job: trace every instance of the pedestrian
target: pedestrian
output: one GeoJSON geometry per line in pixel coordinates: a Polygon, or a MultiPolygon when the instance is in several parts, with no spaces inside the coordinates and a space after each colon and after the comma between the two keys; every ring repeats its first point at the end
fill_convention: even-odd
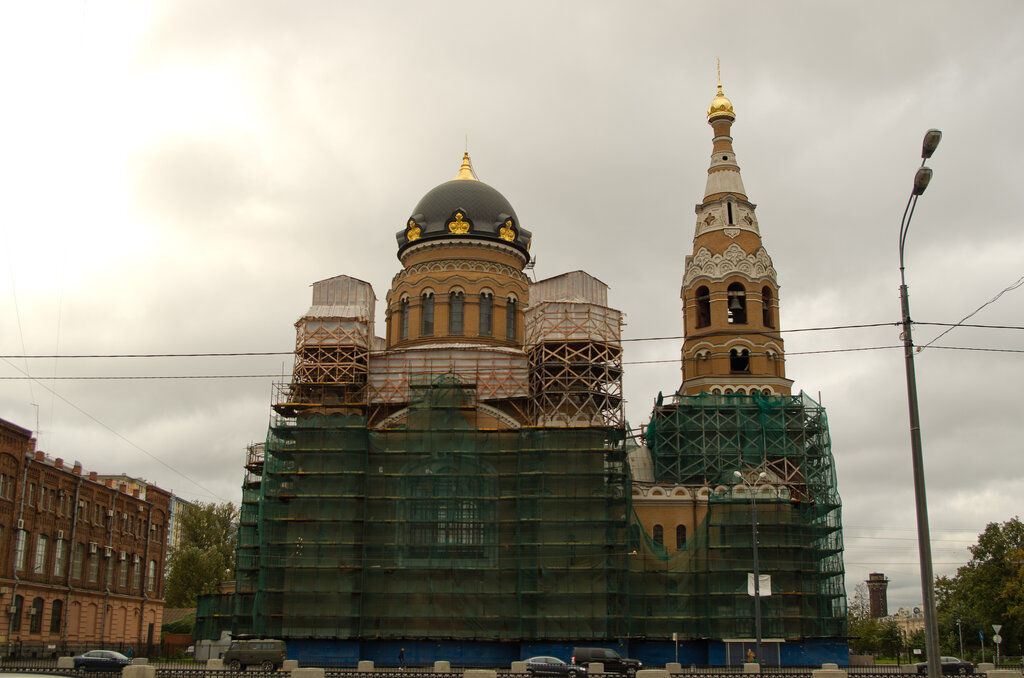
{"type": "Polygon", "coordinates": [[[128,648],[126,656],[130,659],[133,657],[133,645],[132,645],[128,648]]]}
{"type": "Polygon", "coordinates": [[[404,651],[404,647],[399,649],[398,657],[398,661],[400,670],[404,670],[404,662],[405,658],[404,651]]]}

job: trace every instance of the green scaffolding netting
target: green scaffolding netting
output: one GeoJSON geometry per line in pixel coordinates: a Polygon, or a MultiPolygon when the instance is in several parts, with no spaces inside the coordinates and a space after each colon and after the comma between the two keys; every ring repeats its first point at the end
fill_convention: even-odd
{"type": "Polygon", "coordinates": [[[491,429],[480,426],[472,388],[444,379],[416,388],[403,427],[370,430],[361,415],[320,413],[280,421],[268,433],[262,479],[244,486],[237,556],[236,593],[200,599],[196,637],[216,638],[221,630],[285,638],[336,639],[413,638],[481,640],[599,640],[630,637],[752,638],[754,600],[746,594],[746,574],[751,568],[751,508],[748,498],[729,491],[733,471],[760,465],[786,475],[785,492],[757,499],[761,572],[771,574],[773,595],[762,603],[764,637],[841,636],[845,619],[840,512],[824,410],[805,397],[685,397],[656,407],[648,435],[657,482],[705,488],[703,519],[680,550],[670,553],[647,536],[633,512],[623,428],[491,429]]]}

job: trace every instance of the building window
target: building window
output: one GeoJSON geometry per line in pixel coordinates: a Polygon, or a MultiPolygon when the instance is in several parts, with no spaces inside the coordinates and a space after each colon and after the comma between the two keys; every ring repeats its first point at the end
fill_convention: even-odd
{"type": "Polygon", "coordinates": [[[128,562],[125,560],[126,556],[125,552],[121,552],[120,556],[119,575],[119,579],[118,583],[121,588],[127,588],[128,562]]]}
{"type": "Polygon", "coordinates": [[[685,544],[687,537],[687,530],[685,525],[681,524],[677,525],[676,532],[676,550],[682,550],[685,544]]]}
{"type": "Polygon", "coordinates": [[[11,632],[20,632],[24,599],[22,595],[16,595],[13,604],[15,609],[13,613],[11,613],[10,628],[11,632]]]}
{"type": "Polygon", "coordinates": [[[734,283],[729,285],[728,290],[728,321],[732,324],[747,324],[747,318],[745,288],[740,283],[734,283]]]}
{"type": "Polygon", "coordinates": [[[137,555],[136,554],[133,564],[133,578],[132,589],[137,590],[141,588],[142,567],[137,555]]]}
{"type": "Polygon", "coordinates": [[[33,571],[34,574],[45,574],[45,566],[46,554],[48,546],[48,537],[39,533],[37,536],[37,542],[34,556],[33,571]]]}
{"type": "Polygon", "coordinates": [[[25,566],[27,531],[23,530],[17,530],[16,537],[14,560],[14,568],[16,571],[23,570],[25,566]]]}
{"type": "Polygon", "coordinates": [[[56,634],[60,633],[63,619],[63,601],[56,599],[52,601],[51,609],[50,632],[52,634],[56,634]]]}
{"type": "Polygon", "coordinates": [[[482,292],[480,296],[479,307],[479,334],[482,336],[492,336],[493,332],[493,294],[486,292],[482,292]]]}
{"type": "Polygon", "coordinates": [[[434,298],[433,294],[428,292],[422,295],[421,310],[421,336],[432,336],[434,332],[434,298]]]}
{"type": "Polygon", "coordinates": [[[709,326],[711,321],[710,302],[710,296],[709,287],[702,286],[697,289],[695,298],[696,306],[696,328],[709,326]]]}
{"type": "Polygon", "coordinates": [[[727,202],[727,209],[728,225],[734,225],[733,206],[731,202],[727,202]]]}
{"type": "Polygon", "coordinates": [[[113,582],[114,568],[114,559],[111,552],[111,555],[107,556],[106,558],[107,564],[106,562],[105,584],[107,588],[111,587],[113,582]]]}
{"type": "Polygon", "coordinates": [[[463,334],[464,301],[464,294],[460,291],[452,291],[449,295],[449,335],[459,335],[463,334]]]}
{"type": "Polygon", "coordinates": [[[730,368],[731,372],[735,372],[750,373],[750,357],[749,350],[745,348],[741,349],[734,348],[730,350],[730,368]]]}
{"type": "Polygon", "coordinates": [[[31,609],[30,624],[30,633],[40,633],[42,626],[42,618],[44,602],[43,598],[37,596],[33,601],[31,609]]]}
{"type": "Polygon", "coordinates": [[[147,591],[151,593],[155,592],[156,582],[156,560],[151,560],[148,565],[147,574],[147,591]]]}
{"type": "Polygon", "coordinates": [[[27,490],[27,505],[31,505],[33,501],[35,486],[33,483],[29,483],[27,490]]]}
{"type": "Polygon", "coordinates": [[[84,543],[75,543],[72,564],[72,577],[75,579],[81,579],[82,575],[83,562],[84,558],[84,543]]]}
{"type": "Polygon", "coordinates": [[[506,339],[510,341],[516,341],[516,317],[517,303],[515,298],[510,297],[507,302],[506,307],[506,339]]]}
{"type": "Polygon", "coordinates": [[[100,558],[98,553],[93,553],[89,555],[88,574],[88,583],[97,583],[99,574],[99,562],[100,558]]]}
{"type": "Polygon", "coordinates": [[[664,530],[662,525],[656,524],[653,528],[653,539],[657,544],[664,545],[664,530]]]}
{"type": "Polygon", "coordinates": [[[66,571],[67,559],[67,540],[61,539],[55,543],[55,557],[53,574],[57,577],[63,577],[66,571]]]}
{"type": "Polygon", "coordinates": [[[404,297],[400,303],[400,324],[399,339],[404,340],[408,339],[409,323],[409,297],[404,297]]]}
{"type": "Polygon", "coordinates": [[[773,297],[771,289],[765,285],[762,290],[762,305],[763,325],[769,328],[774,328],[773,311],[773,297]]]}

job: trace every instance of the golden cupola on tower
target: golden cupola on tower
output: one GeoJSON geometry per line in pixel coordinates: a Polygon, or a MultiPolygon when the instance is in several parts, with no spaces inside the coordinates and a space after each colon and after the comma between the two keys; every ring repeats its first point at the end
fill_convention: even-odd
{"type": "Polygon", "coordinates": [[[681,392],[688,395],[705,392],[725,394],[734,393],[789,394],[792,381],[785,378],[783,341],[779,332],[778,283],[771,259],[763,246],[753,203],[748,200],[732,144],[731,127],[736,117],[731,101],[724,96],[720,80],[717,93],[708,110],[708,121],[713,130],[713,146],[703,201],[697,207],[693,253],[686,257],[681,293],[684,309],[683,380],[681,392]]]}

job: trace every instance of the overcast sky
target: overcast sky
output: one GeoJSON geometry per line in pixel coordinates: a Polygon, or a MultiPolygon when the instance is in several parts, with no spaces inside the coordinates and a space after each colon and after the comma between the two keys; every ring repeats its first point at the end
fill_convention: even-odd
{"type": "MultiPolygon", "coordinates": [[[[456,175],[466,138],[478,176],[507,196],[533,241],[537,278],[583,268],[611,286],[610,303],[627,314],[627,339],[681,334],[679,286],[712,149],[705,111],[716,91],[715,57],[721,57],[723,88],[737,109],[733,145],[778,277],[784,329],[893,322],[877,329],[786,333],[787,375],[828,409],[844,513],[848,592],[875,570],[890,576],[890,609],[920,602],[903,351],[806,352],[899,344],[897,232],[927,128],[943,130],[931,185],[917,207],[906,252],[913,316],[918,322],[955,323],[1024,276],[1021,210],[1024,3],[1010,2],[704,3],[492,2],[28,2],[13,0],[0,4],[0,352],[0,417],[34,430],[48,455],[82,462],[86,470],[142,476],[191,500],[239,501],[245,445],[265,438],[274,379],[61,380],[61,376],[256,375],[290,373],[292,357],[22,360],[21,354],[288,352],[294,347],[294,322],[310,305],[310,282],[343,273],[370,281],[381,303],[398,266],[395,236],[424,192],[456,175]]],[[[954,572],[986,524],[1019,514],[1024,488],[1024,331],[958,328],[916,357],[936,573],[954,572]]],[[[679,387],[679,340],[628,342],[626,360],[626,374],[627,415],[634,427],[646,422],[655,394],[679,387]]],[[[1024,288],[1008,292],[968,321],[979,324],[1024,327],[1024,288]]],[[[925,345],[945,328],[918,324],[914,339],[925,345]]]]}

